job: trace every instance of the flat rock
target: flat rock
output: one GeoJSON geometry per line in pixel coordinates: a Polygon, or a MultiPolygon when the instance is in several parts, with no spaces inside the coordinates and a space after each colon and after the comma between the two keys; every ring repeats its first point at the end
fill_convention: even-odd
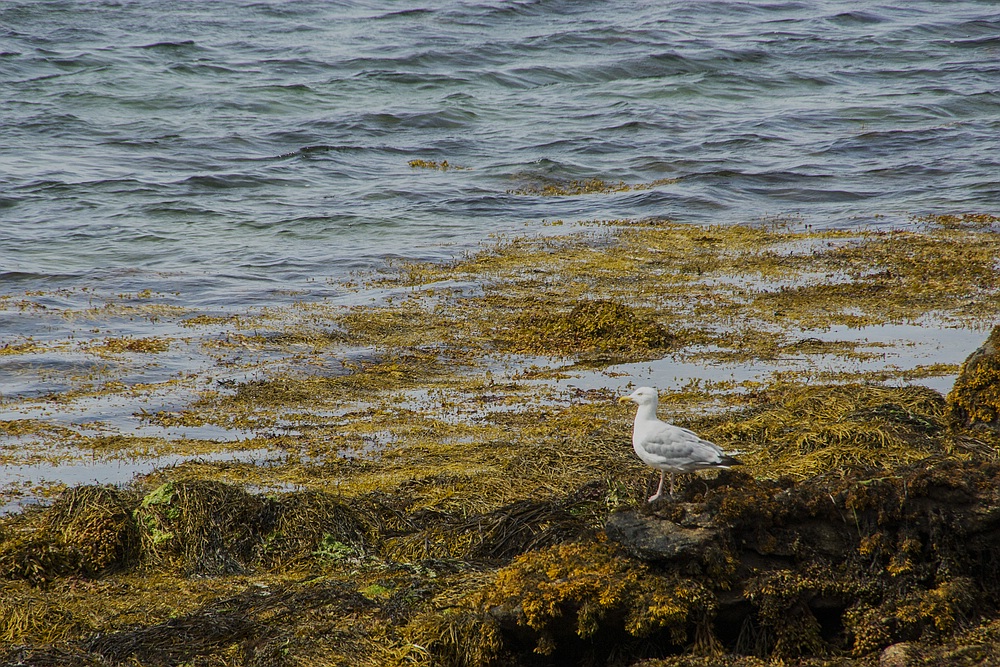
{"type": "Polygon", "coordinates": [[[715,543],[718,537],[718,530],[700,527],[688,528],[654,516],[644,516],[633,510],[627,510],[614,513],[609,516],[605,529],[608,538],[620,544],[633,555],[644,560],[654,561],[698,557],[715,543]]]}

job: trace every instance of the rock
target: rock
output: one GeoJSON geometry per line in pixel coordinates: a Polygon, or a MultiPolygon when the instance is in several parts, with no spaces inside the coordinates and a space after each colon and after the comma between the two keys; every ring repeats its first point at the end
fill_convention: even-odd
{"type": "Polygon", "coordinates": [[[966,359],[951,391],[947,397],[947,418],[951,425],[965,427],[980,425],[1000,431],[1000,357],[997,352],[1000,347],[1000,326],[996,326],[986,342],[966,359]]]}
{"type": "Polygon", "coordinates": [[[891,645],[882,651],[879,660],[879,667],[908,667],[914,664],[916,657],[914,647],[909,643],[903,642],[891,645]]]}
{"type": "Polygon", "coordinates": [[[699,527],[687,528],[654,516],[644,516],[635,511],[628,510],[614,513],[609,516],[605,529],[608,538],[620,544],[631,554],[643,560],[656,561],[698,557],[717,542],[719,530],[699,527]]]}

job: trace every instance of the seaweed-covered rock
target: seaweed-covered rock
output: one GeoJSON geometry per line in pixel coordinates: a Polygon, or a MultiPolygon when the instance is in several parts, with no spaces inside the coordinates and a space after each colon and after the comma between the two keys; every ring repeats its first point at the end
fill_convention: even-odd
{"type": "Polygon", "coordinates": [[[1000,357],[997,352],[1000,347],[1000,326],[996,326],[983,345],[971,354],[964,363],[952,390],[947,397],[947,413],[949,421],[952,425],[965,427],[981,425],[995,430],[1000,429],[1000,357]]]}
{"type": "Polygon", "coordinates": [[[273,530],[276,516],[276,503],[270,499],[249,494],[240,488],[216,482],[191,481],[187,482],[168,482],[145,496],[134,513],[141,532],[144,557],[156,562],[172,564],[191,574],[216,575],[246,572],[273,530]]]}
{"type": "Polygon", "coordinates": [[[282,495],[277,501],[277,513],[272,532],[267,535],[260,554],[260,560],[267,565],[284,567],[313,558],[322,546],[341,545],[342,550],[363,552],[370,541],[374,530],[369,516],[359,504],[349,505],[330,494],[313,491],[304,491],[282,495]]]}
{"type": "Polygon", "coordinates": [[[620,558],[610,544],[600,542],[559,545],[521,555],[500,571],[480,596],[486,607],[485,619],[509,638],[514,637],[533,653],[551,656],[554,664],[601,664],[615,645],[626,645],[638,638],[653,639],[671,647],[687,644],[689,627],[701,628],[705,637],[716,607],[714,597],[704,584],[693,579],[658,572],[644,564],[620,558]]]}
{"type": "MultiPolygon", "coordinates": [[[[784,660],[838,655],[875,660],[886,647],[903,642],[925,645],[949,641],[970,624],[997,617],[1000,592],[1000,463],[934,457],[895,469],[849,468],[801,481],[756,479],[737,471],[688,489],[677,502],[611,513],[606,524],[607,541],[588,539],[525,553],[500,570],[495,579],[453,606],[456,614],[447,651],[459,656],[465,643],[475,646],[487,626],[495,655],[513,655],[526,665],[530,654],[548,655],[553,664],[601,663],[613,655],[623,660],[671,656],[691,646],[742,656],[784,660]]],[[[446,630],[433,626],[439,643],[446,630]]]]}
{"type": "Polygon", "coordinates": [[[82,486],[70,489],[63,493],[46,513],[42,529],[56,536],[65,545],[81,552],[86,573],[98,574],[134,563],[138,555],[139,543],[137,529],[131,513],[132,496],[112,486],[82,486]]]}
{"type": "Polygon", "coordinates": [[[16,522],[6,539],[0,540],[0,577],[27,580],[34,583],[44,583],[62,576],[98,576],[134,563],[138,555],[139,542],[137,529],[132,517],[130,495],[113,487],[88,485],[71,488],[62,493],[50,508],[25,515],[16,522]]]}

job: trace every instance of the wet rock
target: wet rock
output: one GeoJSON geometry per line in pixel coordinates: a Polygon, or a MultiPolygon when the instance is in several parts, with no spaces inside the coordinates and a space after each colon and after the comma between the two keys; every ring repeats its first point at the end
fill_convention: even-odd
{"type": "Polygon", "coordinates": [[[657,561],[698,557],[718,541],[719,531],[713,528],[695,527],[691,528],[682,526],[655,516],[644,516],[635,511],[620,511],[610,515],[605,528],[607,536],[612,540],[619,543],[631,554],[644,560],[657,561]]]}
{"type": "Polygon", "coordinates": [[[952,425],[961,427],[982,426],[1000,431],[1000,357],[997,352],[1000,347],[1000,326],[996,326],[986,342],[966,359],[952,390],[947,397],[947,418],[952,425]]]}

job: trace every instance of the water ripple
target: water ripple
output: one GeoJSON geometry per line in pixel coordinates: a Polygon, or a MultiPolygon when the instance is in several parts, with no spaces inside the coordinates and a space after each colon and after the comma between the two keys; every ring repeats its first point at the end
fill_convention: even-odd
{"type": "Polygon", "coordinates": [[[190,304],[220,298],[212,280],[249,300],[262,283],[338,278],[391,257],[438,257],[476,247],[486,235],[557,217],[670,216],[678,220],[728,222],[750,220],[761,212],[794,212],[818,226],[852,225],[857,218],[955,209],[993,211],[997,200],[1000,138],[1000,15],[993,3],[957,0],[945,11],[929,0],[895,6],[779,1],[737,5],[728,1],[640,3],[622,0],[600,8],[567,0],[494,2],[452,0],[404,8],[361,2],[193,3],[10,0],[0,5],[0,102],[6,129],[0,156],[0,275],[5,292],[122,278],[105,270],[133,270],[127,282],[174,286],[190,304]],[[507,196],[517,178],[645,181],[678,178],[669,188],[604,196],[553,198],[507,196]],[[417,170],[408,163],[417,158],[454,168],[417,170]]]}

